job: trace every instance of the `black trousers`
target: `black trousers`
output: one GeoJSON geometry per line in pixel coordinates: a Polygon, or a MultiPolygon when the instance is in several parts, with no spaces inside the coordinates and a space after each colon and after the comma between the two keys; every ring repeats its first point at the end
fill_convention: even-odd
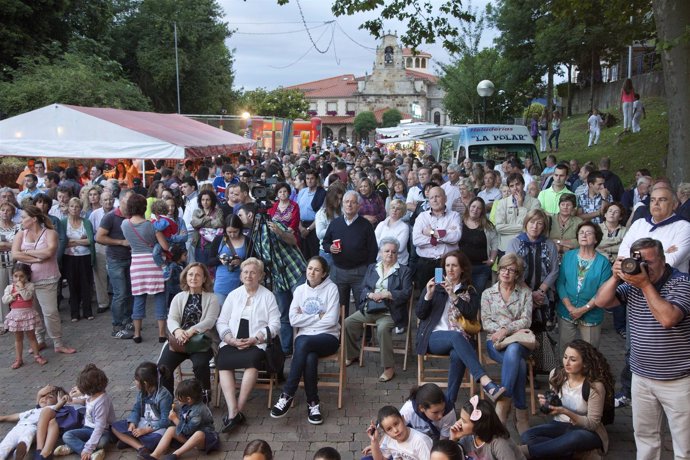
{"type": "MultiPolygon", "coordinates": [[[[319,241],[316,235],[315,229],[308,233],[307,237],[302,239],[301,243],[301,247],[302,253],[304,257],[307,261],[314,256],[319,255],[319,241]]],[[[313,221],[301,221],[302,227],[307,227],[313,223],[313,221]]]]}
{"type": "MultiPolygon", "coordinates": [[[[63,268],[68,284],[70,296],[69,301],[71,318],[76,319],[92,317],[92,293],[94,284],[92,268],[90,255],[80,256],[63,255],[63,268]]],[[[61,285],[57,288],[61,289],[61,285]]]]}
{"type": "Polygon", "coordinates": [[[417,261],[417,264],[415,280],[420,291],[424,289],[429,280],[434,277],[435,268],[440,267],[441,259],[434,259],[419,257],[417,261]]]}
{"type": "Polygon", "coordinates": [[[209,360],[213,357],[213,353],[211,349],[205,352],[188,354],[186,353],[179,353],[171,351],[166,343],[159,359],[158,364],[164,365],[168,368],[169,372],[168,376],[161,376],[161,385],[170,391],[171,394],[174,395],[174,379],[173,374],[176,368],[187,359],[192,360],[193,371],[195,378],[200,381],[202,388],[206,390],[210,389],[210,373],[209,360]]]}

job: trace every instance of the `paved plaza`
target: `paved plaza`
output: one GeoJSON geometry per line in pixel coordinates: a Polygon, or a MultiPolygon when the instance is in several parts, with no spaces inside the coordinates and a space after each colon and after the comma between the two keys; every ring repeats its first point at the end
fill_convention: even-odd
{"type": "MultiPolygon", "coordinates": [[[[365,366],[361,368],[356,364],[347,369],[347,386],[345,390],[343,408],[337,409],[337,393],[333,388],[320,391],[322,410],[326,421],[320,426],[312,426],[307,422],[306,405],[303,390],[298,390],[295,404],[286,417],[278,420],[270,418],[267,406],[267,391],[255,390],[246,412],[248,422],[229,435],[221,435],[221,451],[208,456],[201,454],[197,458],[224,459],[241,459],[243,450],[248,441],[258,438],[268,441],[274,450],[276,460],[311,460],[315,451],[322,446],[332,446],[339,450],[344,459],[358,459],[361,450],[368,442],[365,429],[380,407],[387,404],[401,407],[411,387],[416,383],[416,356],[410,355],[407,371],[402,371],[402,356],[396,354],[397,376],[389,383],[377,383],[381,370],[377,354],[367,354],[365,366]]],[[[79,349],[75,355],[56,355],[50,347],[42,353],[50,362],[44,366],[36,365],[26,351],[24,357],[25,365],[17,371],[9,368],[14,359],[14,336],[8,333],[0,337],[0,345],[3,351],[0,366],[0,413],[6,414],[27,410],[34,405],[36,392],[42,386],[49,383],[69,388],[75,384],[77,374],[86,363],[94,363],[105,371],[111,381],[107,391],[112,395],[118,415],[123,419],[134,402],[136,389],[133,384],[133,371],[139,363],[146,360],[156,360],[161,348],[157,340],[157,330],[153,317],[146,318],[143,333],[144,343],[136,344],[130,340],[117,340],[110,337],[110,312],[98,315],[94,321],[70,322],[68,308],[63,301],[62,311],[63,327],[66,343],[79,349]]],[[[610,448],[607,459],[633,459],[635,454],[631,407],[617,409],[615,424],[608,426],[610,448]]],[[[606,315],[601,346],[617,377],[624,362],[624,341],[612,330],[611,315],[606,315]]],[[[135,459],[135,452],[131,449],[119,451],[113,445],[108,448],[107,459],[135,459]]],[[[670,437],[666,434],[662,459],[673,458],[670,437]]],[[[12,423],[1,423],[0,430],[2,437],[12,427],[12,423]]],[[[460,392],[458,403],[462,404],[469,396],[466,390],[460,392]]],[[[220,427],[221,409],[214,409],[216,425],[220,427]]],[[[532,416],[531,425],[541,423],[546,419],[540,416],[532,416]]],[[[538,387],[545,388],[545,375],[537,378],[538,387]]],[[[494,366],[489,369],[489,374],[498,375],[498,368],[494,366]]],[[[280,392],[278,388],[274,395],[274,402],[280,392]]]]}

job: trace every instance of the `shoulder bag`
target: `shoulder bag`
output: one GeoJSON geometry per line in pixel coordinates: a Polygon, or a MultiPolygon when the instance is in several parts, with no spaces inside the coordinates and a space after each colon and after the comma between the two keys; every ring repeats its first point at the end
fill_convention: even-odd
{"type": "Polygon", "coordinates": [[[267,345],[265,350],[266,364],[266,370],[272,374],[274,373],[282,376],[285,360],[285,356],[278,336],[272,337],[269,327],[265,327],[266,333],[265,341],[267,345]]]}

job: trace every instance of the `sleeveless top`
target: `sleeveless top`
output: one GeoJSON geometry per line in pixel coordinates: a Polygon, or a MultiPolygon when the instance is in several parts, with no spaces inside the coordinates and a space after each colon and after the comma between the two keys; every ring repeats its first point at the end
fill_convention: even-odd
{"type": "MultiPolygon", "coordinates": [[[[60,272],[58,267],[56,253],[51,257],[41,262],[31,264],[32,276],[31,281],[36,285],[44,285],[57,282],[60,277],[60,272]]],[[[34,242],[29,242],[24,238],[21,245],[21,250],[43,249],[47,247],[47,232],[52,230],[43,228],[39,236],[38,241],[34,242]]],[[[23,236],[26,237],[26,232],[23,236]]]]}

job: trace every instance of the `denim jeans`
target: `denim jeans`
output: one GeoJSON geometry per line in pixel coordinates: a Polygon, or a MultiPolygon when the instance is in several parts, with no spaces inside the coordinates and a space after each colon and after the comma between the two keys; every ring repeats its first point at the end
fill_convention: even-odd
{"type": "MultiPolygon", "coordinates": [[[[76,454],[81,454],[84,448],[85,444],[89,439],[95,429],[88,427],[84,427],[82,428],[70,430],[64,433],[63,438],[64,443],[76,454]]],[[[98,442],[95,450],[102,449],[111,441],[111,434],[109,430],[105,430],[98,442]]]]}
{"type": "Polygon", "coordinates": [[[625,304],[619,305],[610,309],[613,315],[613,323],[614,327],[617,332],[624,331],[626,330],[626,306],[625,304]]]}
{"type": "MultiPolygon", "coordinates": [[[[153,293],[156,318],[158,320],[167,320],[167,307],[166,303],[167,297],[165,290],[155,294],[153,293]]],[[[134,296],[134,304],[132,318],[137,320],[146,318],[146,302],[148,294],[143,294],[134,296]]]]}
{"type": "Polygon", "coordinates": [[[521,437],[522,443],[527,445],[531,458],[558,459],[570,459],[575,452],[584,452],[596,449],[602,449],[603,445],[601,439],[597,433],[575,426],[570,423],[552,421],[546,424],[536,426],[523,433],[521,437]]]}
{"type": "Polygon", "coordinates": [[[339,339],[331,334],[323,333],[315,335],[302,335],[296,338],[294,346],[294,352],[288,377],[282,392],[294,397],[300,381],[303,375],[306,398],[308,403],[319,402],[317,385],[318,377],[318,358],[331,355],[338,351],[339,343],[339,339]]]}
{"type": "Polygon", "coordinates": [[[491,280],[492,272],[490,267],[484,264],[479,265],[472,265],[472,282],[479,295],[483,292],[487,285],[491,280]]]}
{"type": "Polygon", "coordinates": [[[111,304],[112,326],[117,327],[122,326],[131,321],[132,311],[132,301],[130,271],[131,260],[125,260],[109,259],[107,265],[107,269],[113,291],[113,295],[111,304]]]}
{"type": "Polygon", "coordinates": [[[327,262],[329,267],[332,267],[333,265],[333,258],[331,254],[326,252],[322,250],[319,251],[319,256],[323,257],[327,262]]]}
{"type": "Polygon", "coordinates": [[[501,363],[501,384],[505,389],[505,396],[513,398],[513,405],[518,409],[527,409],[525,387],[527,379],[527,367],[525,359],[529,356],[530,352],[528,349],[518,343],[509,344],[507,348],[501,351],[496,350],[492,341],[487,339],[487,351],[490,357],[495,361],[501,363]]]}
{"type": "Polygon", "coordinates": [[[429,338],[428,351],[433,354],[444,355],[450,355],[450,364],[448,374],[448,382],[447,399],[450,403],[455,404],[459,389],[466,369],[468,367],[472,378],[476,381],[487,374],[479,362],[477,352],[475,348],[462,333],[454,331],[436,331],[431,333],[429,338]]]}

